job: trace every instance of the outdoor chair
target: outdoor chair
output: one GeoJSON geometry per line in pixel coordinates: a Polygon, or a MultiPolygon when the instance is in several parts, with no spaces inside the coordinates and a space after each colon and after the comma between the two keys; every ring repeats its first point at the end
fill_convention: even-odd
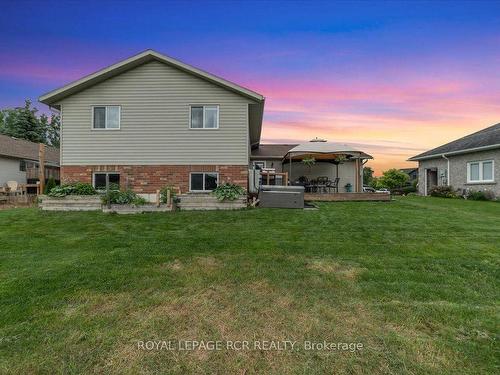
{"type": "Polygon", "coordinates": [[[317,187],[317,183],[316,179],[311,179],[313,180],[309,180],[305,186],[306,191],[313,193],[316,192],[317,187]]]}
{"type": "Polygon", "coordinates": [[[7,202],[8,198],[7,194],[8,192],[6,187],[0,186],[0,202],[4,202],[3,203],[7,202]]]}
{"type": "Polygon", "coordinates": [[[14,195],[22,194],[22,189],[21,191],[20,186],[17,181],[7,181],[7,183],[6,184],[9,190],[9,194],[14,195]]]}
{"type": "Polygon", "coordinates": [[[318,192],[321,193],[326,193],[326,189],[328,188],[328,184],[330,181],[328,177],[324,176],[321,176],[317,178],[316,183],[317,187],[316,187],[318,192]]]}
{"type": "Polygon", "coordinates": [[[339,177],[335,178],[333,182],[331,181],[328,182],[327,185],[328,190],[334,189],[334,192],[337,193],[338,193],[338,186],[340,179],[341,178],[337,178],[339,177]]]}
{"type": "Polygon", "coordinates": [[[310,183],[309,182],[308,177],[302,176],[295,180],[294,184],[298,186],[304,186],[310,183]]]}

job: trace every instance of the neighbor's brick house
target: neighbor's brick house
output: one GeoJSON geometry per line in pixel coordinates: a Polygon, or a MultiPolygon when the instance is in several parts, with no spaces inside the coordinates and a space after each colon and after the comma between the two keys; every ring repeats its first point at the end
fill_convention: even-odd
{"type": "Polygon", "coordinates": [[[409,161],[417,161],[419,165],[418,172],[419,179],[418,188],[420,194],[427,195],[434,186],[451,186],[463,194],[470,190],[492,191],[496,196],[500,196],[500,123],[472,134],[412,157],[409,161]]]}
{"type": "Polygon", "coordinates": [[[61,112],[61,178],[64,182],[77,181],[91,183],[97,188],[104,189],[108,184],[115,183],[143,194],[154,193],[166,185],[180,188],[182,192],[209,191],[222,182],[231,182],[247,188],[250,151],[260,140],[264,102],[263,96],[240,86],[153,51],[149,50],[41,96],[40,101],[61,112]]]}

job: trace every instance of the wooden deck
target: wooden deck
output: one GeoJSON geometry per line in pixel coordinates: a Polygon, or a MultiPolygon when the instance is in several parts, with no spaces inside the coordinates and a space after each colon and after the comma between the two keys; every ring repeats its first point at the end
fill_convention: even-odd
{"type": "Polygon", "coordinates": [[[313,193],[304,193],[304,201],[391,201],[391,195],[384,193],[367,193],[363,192],[361,193],[327,193],[323,194],[313,193]]]}

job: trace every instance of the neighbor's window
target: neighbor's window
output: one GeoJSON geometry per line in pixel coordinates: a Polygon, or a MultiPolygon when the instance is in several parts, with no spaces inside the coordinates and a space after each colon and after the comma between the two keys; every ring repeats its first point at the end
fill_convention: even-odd
{"type": "Polygon", "coordinates": [[[113,172],[99,172],[94,174],[93,183],[94,189],[103,191],[107,189],[108,185],[110,190],[119,190],[120,184],[120,174],[113,172]]]}
{"type": "Polygon", "coordinates": [[[219,105],[201,105],[199,106],[191,106],[190,123],[190,129],[215,129],[219,128],[219,105]]]}
{"type": "Polygon", "coordinates": [[[266,161],[253,161],[253,165],[257,170],[261,170],[265,168],[266,168],[266,161]]]}
{"type": "Polygon", "coordinates": [[[471,183],[476,182],[494,182],[494,163],[491,159],[486,161],[481,161],[471,162],[467,163],[467,182],[471,183]]]}
{"type": "Polygon", "coordinates": [[[93,106],[93,129],[120,129],[120,113],[121,111],[120,106],[93,106]]]}
{"type": "Polygon", "coordinates": [[[26,171],[26,161],[24,160],[20,160],[19,169],[19,171],[26,171]]]}
{"type": "Polygon", "coordinates": [[[217,187],[218,183],[218,173],[214,172],[202,172],[198,173],[190,173],[190,191],[212,191],[217,187]]]}

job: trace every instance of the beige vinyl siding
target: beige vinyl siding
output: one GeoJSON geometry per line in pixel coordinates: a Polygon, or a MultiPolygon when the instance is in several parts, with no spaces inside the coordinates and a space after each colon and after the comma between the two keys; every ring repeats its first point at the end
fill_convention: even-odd
{"type": "Polygon", "coordinates": [[[64,114],[63,120],[61,158],[62,165],[131,164],[223,164],[248,165],[248,105],[251,100],[214,84],[159,62],[150,62],[80,92],[61,101],[64,114]],[[219,104],[219,129],[189,129],[190,106],[196,104],[219,104]],[[92,107],[96,105],[121,105],[120,130],[92,130],[92,107]]]}

